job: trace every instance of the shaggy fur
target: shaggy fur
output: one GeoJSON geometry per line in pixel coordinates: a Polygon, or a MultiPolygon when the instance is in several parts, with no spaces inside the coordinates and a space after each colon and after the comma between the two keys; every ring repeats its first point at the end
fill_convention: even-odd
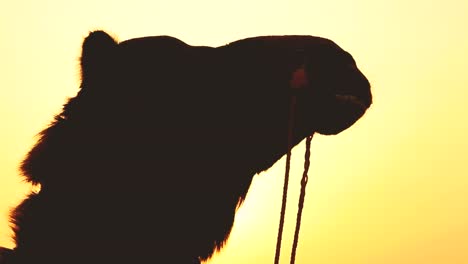
{"type": "Polygon", "coordinates": [[[238,41],[218,48],[190,46],[175,38],[164,36],[133,39],[119,43],[103,31],[91,32],[84,42],[81,60],[82,82],[78,95],[68,101],[49,127],[42,131],[39,140],[23,162],[21,169],[27,180],[41,185],[40,193],[33,193],[14,210],[11,217],[17,246],[13,251],[4,251],[4,264],[42,263],[195,263],[208,258],[226,242],[233,224],[235,212],[244,199],[254,175],[269,168],[286,153],[289,98],[294,93],[297,97],[297,111],[295,123],[294,145],[315,131],[324,134],[336,134],[350,126],[362,116],[371,103],[370,85],[350,55],[330,40],[308,36],[257,37],[238,41]]]}

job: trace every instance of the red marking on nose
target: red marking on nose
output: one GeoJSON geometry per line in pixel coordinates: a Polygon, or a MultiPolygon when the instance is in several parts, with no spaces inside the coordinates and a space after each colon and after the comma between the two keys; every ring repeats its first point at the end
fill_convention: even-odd
{"type": "Polygon", "coordinates": [[[309,82],[308,81],[304,68],[299,68],[293,73],[292,78],[290,81],[290,86],[295,89],[299,89],[304,87],[308,85],[309,82]]]}

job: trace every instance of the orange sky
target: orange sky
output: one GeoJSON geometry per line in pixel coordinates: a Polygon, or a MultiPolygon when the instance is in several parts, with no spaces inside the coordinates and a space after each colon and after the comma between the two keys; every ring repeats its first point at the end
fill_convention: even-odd
{"type": "MultiPolygon", "coordinates": [[[[402,0],[308,1],[245,0],[231,1],[147,1],[135,0],[126,2],[85,0],[72,2],[53,0],[34,1],[22,0],[3,4],[0,10],[0,142],[0,246],[13,247],[7,220],[8,210],[19,202],[30,187],[21,183],[17,169],[19,162],[34,142],[34,137],[60,109],[66,98],[77,93],[79,81],[78,59],[82,40],[91,29],[105,29],[121,39],[150,35],[172,35],[194,45],[218,45],[249,36],[280,34],[316,35],[332,39],[354,56],[359,66],[373,84],[374,104],[363,119],[350,129],[334,137],[316,136],[312,142],[311,170],[296,263],[344,264],[391,263],[457,264],[468,263],[468,113],[466,101],[468,97],[468,2],[459,0],[407,1],[402,0]]],[[[256,177],[243,207],[239,210],[233,232],[224,250],[208,262],[214,264],[245,263],[273,263],[284,170],[284,158],[268,171],[256,177]]],[[[293,153],[290,203],[288,207],[283,257],[284,264],[289,257],[304,146],[300,145],[293,153]]]]}

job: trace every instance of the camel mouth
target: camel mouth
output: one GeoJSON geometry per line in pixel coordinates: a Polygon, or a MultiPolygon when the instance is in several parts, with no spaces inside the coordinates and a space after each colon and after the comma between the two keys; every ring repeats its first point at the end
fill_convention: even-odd
{"type": "Polygon", "coordinates": [[[354,95],[336,94],[335,95],[335,99],[343,103],[350,103],[361,106],[364,110],[368,108],[369,106],[370,105],[366,105],[363,100],[359,99],[360,98],[354,95]]]}
{"type": "Polygon", "coordinates": [[[363,100],[358,97],[359,96],[350,95],[336,94],[335,97],[336,101],[341,104],[350,104],[357,108],[356,110],[362,110],[363,114],[365,112],[370,105],[370,103],[367,103],[363,100]]]}
{"type": "Polygon", "coordinates": [[[339,93],[334,95],[333,99],[328,102],[325,107],[321,109],[319,119],[317,123],[317,132],[324,135],[330,135],[337,134],[352,126],[357,121],[363,116],[371,104],[371,98],[367,96],[359,96],[339,93]]]}

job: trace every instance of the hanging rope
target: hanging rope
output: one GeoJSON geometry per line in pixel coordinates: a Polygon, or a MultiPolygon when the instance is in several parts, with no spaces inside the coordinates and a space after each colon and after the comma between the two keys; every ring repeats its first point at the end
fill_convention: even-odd
{"type": "Polygon", "coordinates": [[[310,147],[313,134],[307,137],[306,144],[306,148],[304,165],[304,169],[303,176],[301,180],[301,191],[298,204],[298,210],[296,220],[296,225],[293,244],[292,249],[290,263],[294,264],[295,262],[296,251],[298,243],[300,227],[301,223],[302,214],[304,203],[306,191],[306,187],[308,180],[308,172],[310,165],[310,147]]]}
{"type": "MultiPolygon", "coordinates": [[[[290,170],[291,152],[293,145],[293,140],[294,124],[296,104],[296,97],[294,93],[291,96],[289,109],[288,128],[287,151],[285,177],[283,187],[282,204],[281,208],[276,250],[274,264],[279,264],[281,249],[282,236],[284,227],[284,223],[286,208],[288,187],[290,170]]],[[[303,176],[301,182],[301,191],[299,199],[295,233],[291,258],[291,264],[295,263],[295,258],[299,235],[302,213],[305,196],[305,189],[308,179],[308,170],[310,166],[310,147],[313,134],[307,137],[304,170],[303,176]]],[[[306,74],[304,65],[303,65],[295,70],[290,81],[290,87],[295,90],[304,88],[308,86],[308,79],[306,74]]],[[[298,50],[298,52],[302,52],[302,50],[298,50]]]]}
{"type": "MultiPolygon", "coordinates": [[[[287,200],[287,196],[290,170],[291,152],[293,145],[294,122],[296,105],[296,97],[293,93],[290,100],[288,124],[288,129],[287,150],[285,176],[283,187],[282,203],[280,215],[280,219],[278,231],[275,257],[274,264],[279,264],[283,231],[287,200]]],[[[298,241],[305,196],[305,190],[308,179],[308,172],[310,165],[310,147],[313,133],[312,135],[308,136],[306,142],[306,148],[304,168],[303,176],[301,182],[301,191],[298,204],[298,210],[296,220],[296,225],[292,250],[290,262],[291,264],[295,264],[295,258],[298,241]]],[[[293,76],[290,82],[292,89],[299,89],[305,87],[308,82],[303,66],[293,73],[293,76]]]]}
{"type": "Polygon", "coordinates": [[[282,237],[284,225],[285,212],[286,210],[287,194],[289,178],[290,166],[291,154],[293,134],[295,108],[296,104],[296,96],[291,96],[289,113],[288,130],[287,154],[286,161],[285,180],[284,178],[282,201],[282,205],[280,215],[279,230],[278,228],[277,243],[274,263],[279,264],[279,260],[280,256],[281,248],[282,237]]]}

